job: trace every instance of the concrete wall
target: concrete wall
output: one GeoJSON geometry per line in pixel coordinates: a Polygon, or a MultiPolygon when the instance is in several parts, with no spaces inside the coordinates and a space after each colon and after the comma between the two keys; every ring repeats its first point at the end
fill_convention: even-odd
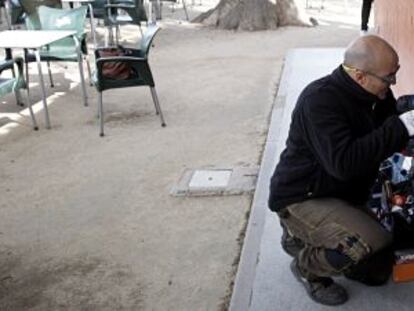
{"type": "Polygon", "coordinates": [[[375,10],[375,22],[377,31],[379,35],[391,43],[397,51],[400,57],[401,68],[397,78],[397,84],[393,89],[396,96],[410,93],[414,93],[414,6],[414,0],[374,0],[375,10]]]}

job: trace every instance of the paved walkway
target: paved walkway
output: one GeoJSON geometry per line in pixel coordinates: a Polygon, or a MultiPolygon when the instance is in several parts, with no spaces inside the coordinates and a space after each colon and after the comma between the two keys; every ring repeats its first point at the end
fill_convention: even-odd
{"type": "MultiPolygon", "coordinates": [[[[259,177],[259,181],[255,196],[238,273],[231,303],[231,310],[238,311],[244,310],[265,311],[275,310],[292,311],[300,310],[304,311],[329,310],[333,309],[315,303],[307,296],[302,286],[294,278],[289,269],[290,257],[282,251],[280,244],[281,229],[275,214],[268,210],[266,201],[268,196],[269,180],[279,157],[284,148],[293,108],[302,89],[310,82],[332,71],[341,61],[343,49],[295,49],[288,52],[280,86],[274,108],[259,177]]],[[[347,288],[351,298],[348,303],[334,309],[339,310],[391,310],[408,311],[413,309],[414,299],[412,295],[414,283],[395,284],[390,281],[387,286],[376,288],[370,288],[348,280],[341,278],[337,281],[347,288]]]]}

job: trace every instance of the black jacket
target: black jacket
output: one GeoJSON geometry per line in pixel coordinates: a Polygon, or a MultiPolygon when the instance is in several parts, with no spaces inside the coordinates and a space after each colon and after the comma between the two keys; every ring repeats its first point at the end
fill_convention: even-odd
{"type": "Polygon", "coordinates": [[[271,180],[269,206],[271,210],[276,211],[290,204],[317,197],[333,197],[342,199],[354,204],[362,204],[367,200],[370,189],[376,177],[380,163],[395,152],[402,151],[408,140],[408,134],[405,127],[396,114],[396,101],[390,89],[387,95],[387,99],[382,100],[366,91],[353,80],[348,75],[340,66],[329,75],[314,82],[307,86],[301,94],[293,112],[286,148],[282,153],[278,164],[271,180]]]}

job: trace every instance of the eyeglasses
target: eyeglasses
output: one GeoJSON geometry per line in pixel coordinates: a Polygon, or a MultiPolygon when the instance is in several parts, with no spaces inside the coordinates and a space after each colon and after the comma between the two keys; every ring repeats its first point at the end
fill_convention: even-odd
{"type": "Polygon", "coordinates": [[[368,75],[370,75],[378,79],[384,83],[388,85],[395,85],[396,83],[396,75],[399,69],[400,69],[400,65],[399,64],[396,70],[396,71],[385,76],[380,76],[368,71],[363,70],[343,64],[342,66],[344,69],[344,70],[348,72],[357,70],[362,72],[368,75]]]}

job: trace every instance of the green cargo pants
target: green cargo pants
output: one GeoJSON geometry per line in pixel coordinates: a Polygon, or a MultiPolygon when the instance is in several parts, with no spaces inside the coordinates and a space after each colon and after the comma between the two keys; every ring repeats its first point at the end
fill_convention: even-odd
{"type": "Polygon", "coordinates": [[[305,245],[298,255],[298,266],[306,278],[311,279],[315,277],[327,277],[341,274],[348,268],[391,244],[392,240],[392,234],[385,230],[377,221],[374,215],[365,207],[355,207],[344,201],[333,198],[314,199],[290,205],[278,213],[283,226],[285,226],[291,235],[303,241],[305,245]],[[333,264],[327,255],[331,253],[349,259],[338,265],[333,264]]]}

